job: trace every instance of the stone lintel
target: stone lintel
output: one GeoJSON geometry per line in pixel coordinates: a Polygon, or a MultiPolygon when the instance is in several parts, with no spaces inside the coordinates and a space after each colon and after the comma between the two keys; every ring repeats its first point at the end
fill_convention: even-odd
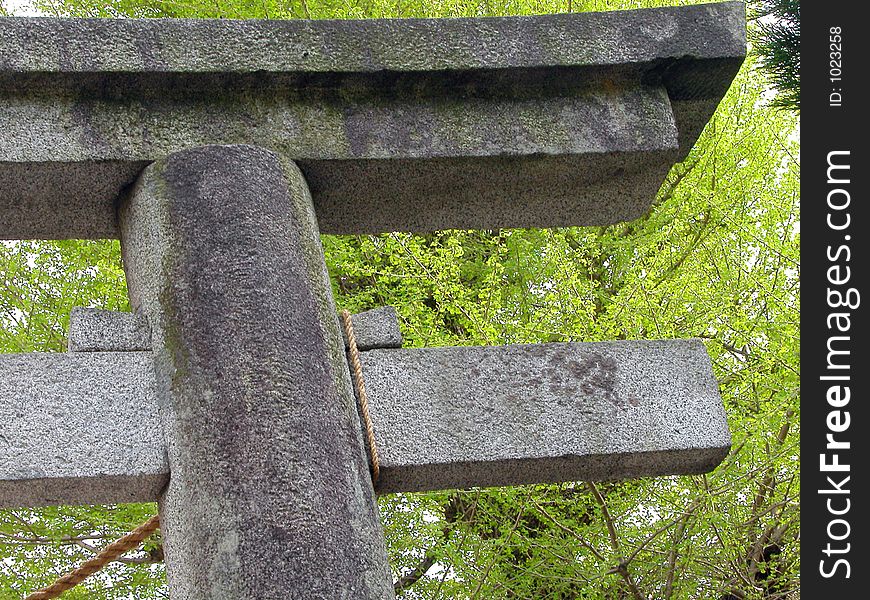
{"type": "Polygon", "coordinates": [[[0,66],[4,72],[59,74],[187,73],[325,74],[426,72],[646,63],[666,56],[716,60],[727,50],[742,55],[742,31],[734,21],[744,17],[742,2],[724,2],[689,7],[544,15],[522,18],[506,17],[427,19],[303,20],[7,18],[0,24],[0,66]]]}
{"type": "Polygon", "coordinates": [[[744,5],[728,2],[675,8],[501,18],[339,21],[276,21],[7,18],[0,21],[0,203],[0,239],[118,237],[115,207],[119,197],[148,163],[184,149],[211,144],[253,144],[273,150],[297,162],[311,188],[319,225],[323,233],[366,233],[464,228],[533,227],[607,224],[635,218],[644,213],[671,166],[686,155],[728,87],[745,54],[744,5]]]}
{"type": "Polygon", "coordinates": [[[67,504],[72,505],[153,501],[168,481],[169,470],[157,408],[151,352],[75,352],[71,353],[0,354],[0,508],[67,504]]]}
{"type": "MultiPolygon", "coordinates": [[[[669,340],[416,349],[379,349],[360,353],[381,460],[380,493],[581,480],[611,480],[648,476],[701,473],[713,469],[727,454],[731,441],[723,407],[703,344],[695,340],[669,340]]],[[[153,387],[150,352],[5,355],[0,361],[0,507],[153,501],[169,478],[153,387]]]]}

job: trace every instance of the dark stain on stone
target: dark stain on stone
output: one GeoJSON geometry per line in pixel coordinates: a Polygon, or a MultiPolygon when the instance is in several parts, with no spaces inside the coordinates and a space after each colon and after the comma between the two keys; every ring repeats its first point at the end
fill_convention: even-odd
{"type": "Polygon", "coordinates": [[[616,406],[621,408],[625,404],[616,393],[616,373],[619,365],[613,358],[596,352],[591,352],[578,359],[569,357],[566,349],[559,349],[551,354],[550,362],[552,366],[546,368],[542,371],[551,381],[550,389],[554,393],[576,394],[578,390],[584,395],[603,397],[616,406]],[[570,385],[561,379],[565,374],[574,383],[570,385]]]}
{"type": "Polygon", "coordinates": [[[521,401],[520,397],[516,394],[511,393],[506,396],[506,399],[509,403],[514,404],[519,404],[521,401]]]}
{"type": "Polygon", "coordinates": [[[79,141],[82,146],[90,149],[96,153],[108,154],[110,146],[105,138],[98,129],[96,125],[98,120],[94,118],[93,111],[93,106],[85,100],[81,100],[72,104],[70,111],[70,115],[74,123],[80,127],[80,132],[79,141]]]}
{"type": "Polygon", "coordinates": [[[537,357],[546,355],[548,350],[544,345],[540,344],[528,345],[527,353],[531,356],[537,357]]]}
{"type": "Polygon", "coordinates": [[[140,36],[136,37],[134,41],[136,49],[144,67],[148,70],[157,71],[168,70],[168,64],[164,57],[166,54],[159,40],[156,29],[148,30],[142,29],[140,36]]]}

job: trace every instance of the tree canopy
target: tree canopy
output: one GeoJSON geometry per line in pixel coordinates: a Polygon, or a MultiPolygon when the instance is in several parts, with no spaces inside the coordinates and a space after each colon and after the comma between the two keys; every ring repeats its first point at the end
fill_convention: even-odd
{"type": "Polygon", "coordinates": [[[753,31],[753,40],[756,46],[755,51],[758,55],[760,65],[763,71],[769,74],[777,93],[774,104],[783,108],[799,111],[800,107],[800,0],[756,0],[750,3],[755,13],[754,17],[758,19],[757,27],[753,31]]]}
{"type": "MultiPolygon", "coordinates": [[[[516,488],[473,489],[385,496],[379,502],[399,598],[779,599],[799,598],[799,151],[794,114],[772,108],[749,59],[688,158],[672,169],[649,211],[636,221],[611,226],[546,230],[442,231],[426,235],[322,236],[337,305],[355,312],[387,304],[397,307],[407,346],[424,346],[695,337],[703,339],[712,358],[734,440],[730,455],[712,474],[606,483],[579,482],[516,488]]],[[[6,242],[0,245],[0,352],[63,351],[70,308],[79,305],[129,311],[117,241],[6,242]]],[[[649,0],[488,0],[307,0],[291,1],[46,0],[39,5],[50,14],[88,16],[272,18],[347,18],[518,14],[631,8],[678,3],[649,0]]],[[[154,513],[155,505],[0,510],[0,598],[15,598],[45,585],[154,513]]],[[[63,597],[99,600],[168,598],[159,537],[63,597]]]]}

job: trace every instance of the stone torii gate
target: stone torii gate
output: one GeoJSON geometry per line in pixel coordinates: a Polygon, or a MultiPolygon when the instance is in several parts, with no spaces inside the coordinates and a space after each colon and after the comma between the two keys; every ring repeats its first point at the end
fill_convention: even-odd
{"type": "MultiPolygon", "coordinates": [[[[736,73],[745,53],[744,9],[738,2],[679,8],[515,18],[354,21],[253,21],[0,19],[0,239],[120,238],[133,314],[74,311],[67,354],[0,355],[0,506],[159,501],[172,598],[392,598],[393,590],[362,431],[318,233],[367,233],[440,229],[601,225],[637,218],[646,210],[670,167],[686,155],[736,73]]],[[[725,416],[705,349],[695,340],[516,345],[500,347],[402,349],[394,314],[385,309],[355,316],[381,465],[378,493],[702,472],[719,464],[731,444],[725,416]]]]}

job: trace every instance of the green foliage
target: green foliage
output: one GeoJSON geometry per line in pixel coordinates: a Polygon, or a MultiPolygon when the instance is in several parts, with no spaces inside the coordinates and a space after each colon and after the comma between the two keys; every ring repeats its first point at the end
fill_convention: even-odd
{"type": "Polygon", "coordinates": [[[36,4],[49,14],[89,17],[120,17],[223,18],[318,19],[349,19],[415,17],[447,17],[532,14],[631,9],[653,6],[703,3],[704,0],[445,0],[261,0],[254,1],[194,0],[36,0],[36,4]]]}
{"type": "Polygon", "coordinates": [[[777,96],[774,102],[776,106],[796,111],[800,111],[800,0],[755,0],[749,3],[754,10],[757,21],[752,37],[762,70],[768,73],[777,90],[777,96]]]}
{"type": "MultiPolygon", "coordinates": [[[[675,598],[789,598],[798,590],[799,284],[798,174],[796,120],[792,113],[774,110],[763,101],[764,87],[747,64],[689,157],[672,170],[649,212],[636,221],[606,227],[535,230],[445,231],[426,235],[324,236],[323,241],[337,305],[356,311],[390,303],[398,308],[407,345],[423,346],[646,338],[699,337],[707,342],[734,437],[734,447],[722,466],[707,476],[661,478],[593,485],[586,483],[386,496],[379,499],[390,556],[401,599],[459,598],[675,598]]],[[[78,304],[125,310],[127,301],[117,242],[13,242],[0,246],[3,286],[0,307],[0,352],[61,351],[70,307],[78,304]]],[[[154,514],[152,505],[0,511],[0,598],[20,598],[91,555],[74,538],[93,535],[85,544],[102,545],[154,514]]],[[[194,17],[199,16],[301,18],[511,14],[640,7],[650,2],[458,1],[377,2],[373,0],[272,2],[166,2],[69,0],[42,5],[57,14],[194,17]]],[[[105,574],[65,598],[167,598],[158,538],[147,550],[130,556],[137,564],[114,564],[105,574]]]]}
{"type": "Polygon", "coordinates": [[[61,351],[65,349],[65,338],[70,309],[74,306],[88,306],[113,310],[129,310],[118,241],[75,241],[48,242],[35,241],[3,242],[0,248],[0,263],[3,273],[2,304],[0,308],[0,322],[3,328],[0,338],[0,352],[61,351]]]}

